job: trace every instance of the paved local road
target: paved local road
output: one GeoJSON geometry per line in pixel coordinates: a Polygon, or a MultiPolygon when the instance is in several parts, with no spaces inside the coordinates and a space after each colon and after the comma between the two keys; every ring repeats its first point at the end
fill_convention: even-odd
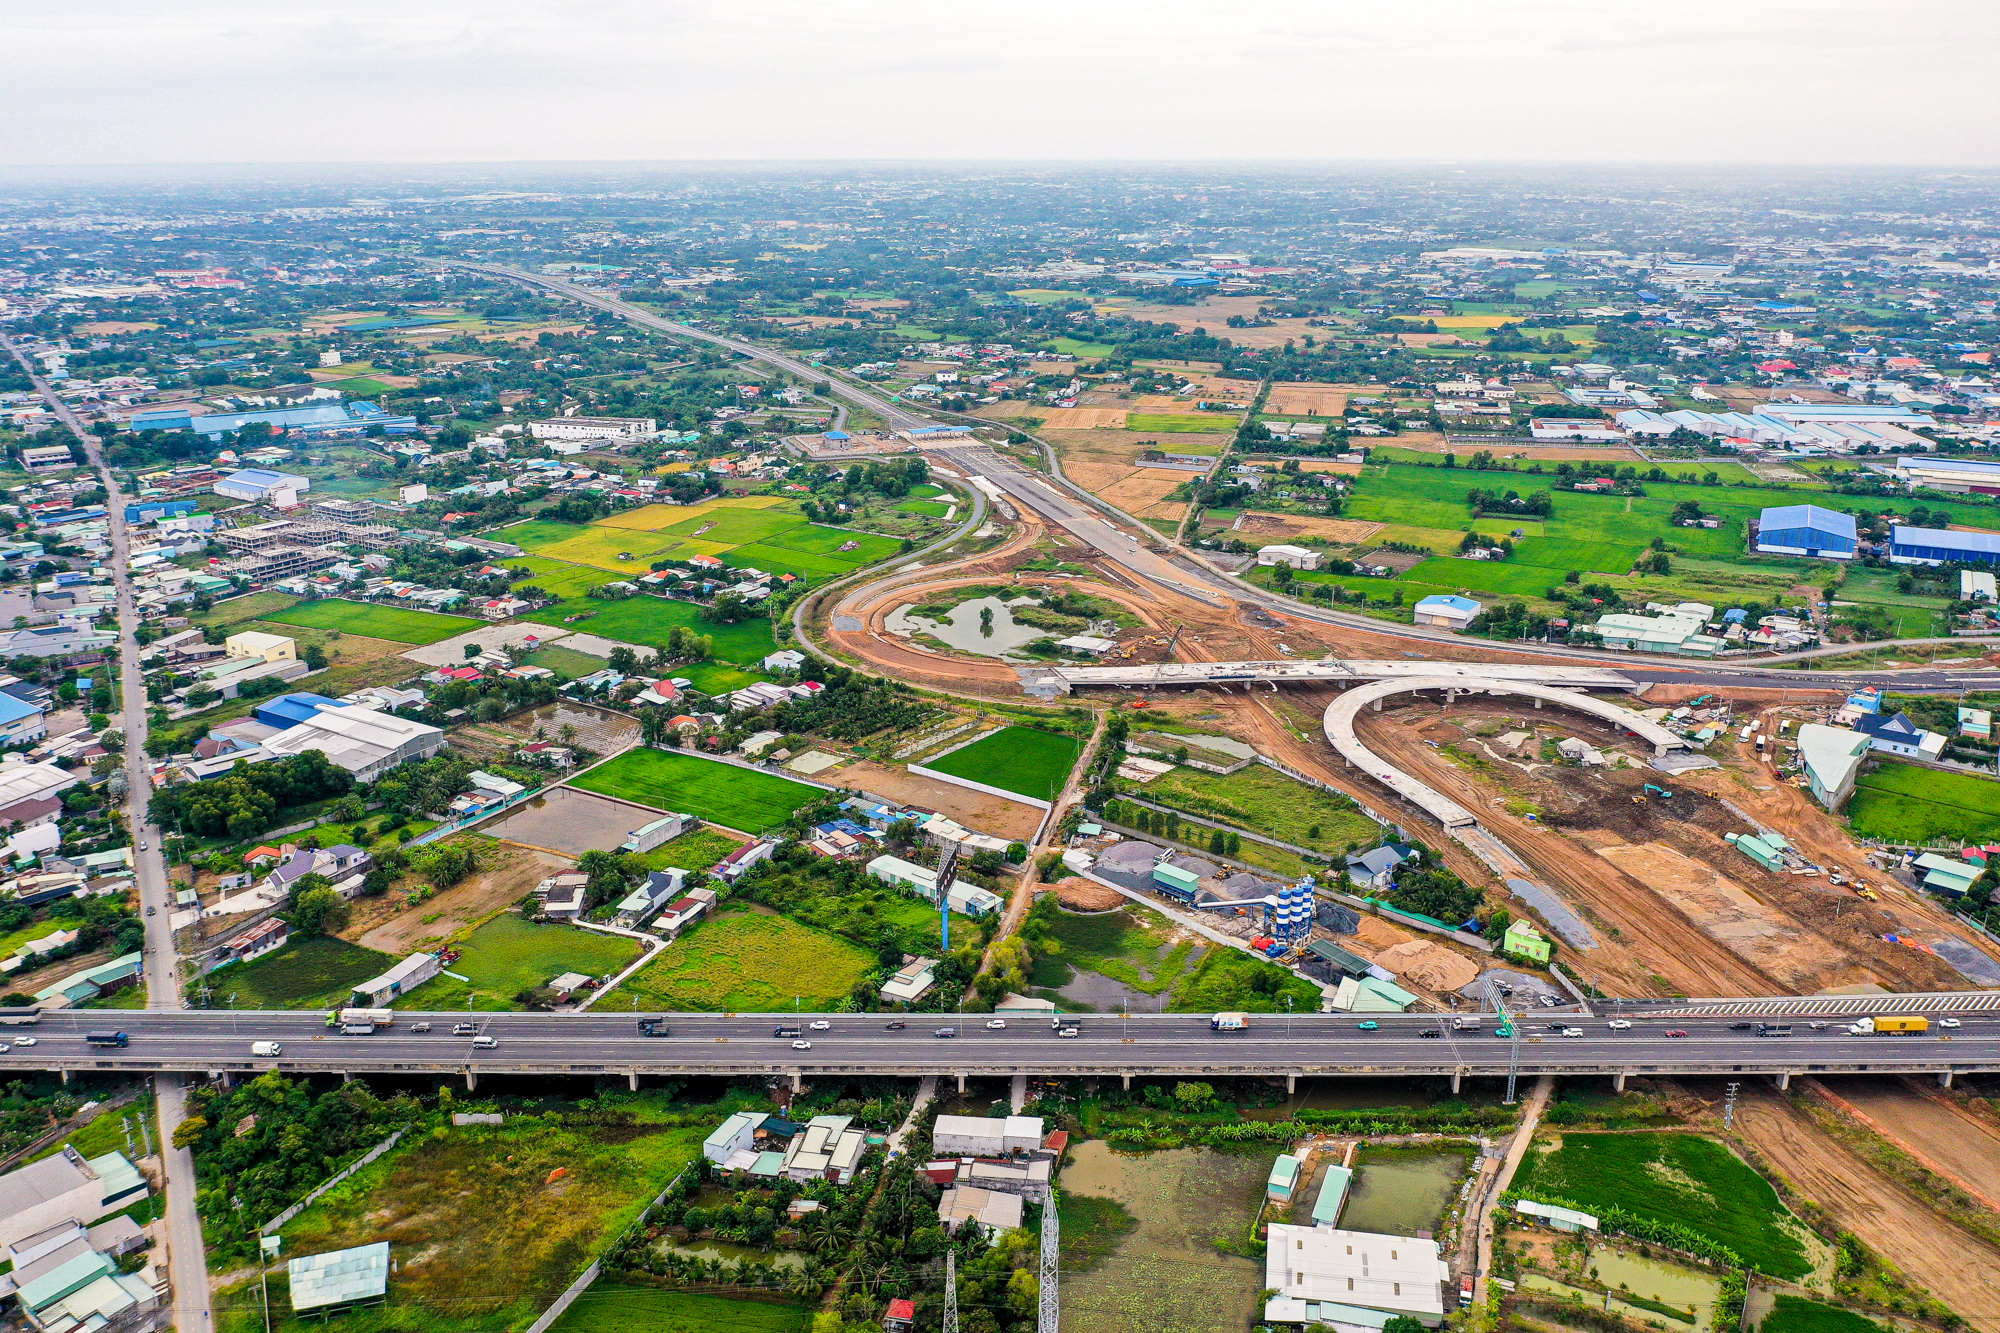
{"type": "MultiPolygon", "coordinates": [[[[631,1013],[582,1015],[397,1013],[394,1026],[366,1035],[342,1035],[314,1012],[115,1011],[53,1011],[30,1030],[38,1044],[0,1055],[0,1067],[10,1063],[44,1068],[147,1067],[192,1070],[306,1069],[506,1072],[860,1072],[912,1076],[931,1073],[1130,1074],[1181,1071],[1287,1074],[1505,1072],[1515,1053],[1487,1015],[1477,1032],[1453,1032],[1449,1015],[1375,1015],[1378,1030],[1362,1031],[1352,1014],[1254,1015],[1246,1032],[1212,1032],[1207,1015],[1068,1015],[1081,1035],[1063,1040],[1039,1017],[1009,1018],[1005,1030],[987,1029],[984,1016],[912,1015],[903,1030],[890,1030],[887,1015],[803,1014],[803,1022],[826,1021],[828,1030],[803,1032],[809,1051],[773,1031],[793,1021],[788,1014],[669,1014],[667,1038],[641,1037],[631,1013]],[[89,1046],[86,1031],[127,1032],[124,1048],[89,1046]],[[281,1041],[279,1058],[253,1058],[252,1041],[281,1041]],[[959,1035],[941,1040],[934,1029],[949,1025],[959,1035]],[[433,1024],[428,1034],[412,1030],[420,1020],[433,1024]],[[474,1031],[453,1035],[456,1023],[470,1024],[474,1031]],[[475,1035],[496,1043],[478,1048],[475,1035]]],[[[1742,1017],[1632,1018],[1630,1030],[1613,1030],[1608,1017],[1522,1015],[1521,1072],[1577,1073],[2000,1070],[2000,1013],[1968,1013],[1959,1029],[1914,1036],[1850,1036],[1831,1019],[1817,1032],[1797,1018],[1791,1038],[1765,1037],[1730,1026],[1742,1017]]]]}
{"type": "MultiPolygon", "coordinates": [[[[3,332],[0,340],[19,361],[56,415],[82,440],[90,463],[105,484],[113,558],[110,563],[117,597],[121,669],[121,703],[128,786],[128,815],[135,829],[135,875],[145,916],[145,968],[149,1008],[177,1011],[181,1003],[177,955],[170,925],[172,906],[159,829],[146,823],[146,809],[152,788],[150,762],[145,750],[147,734],[146,702],[135,633],[139,621],[129,576],[130,546],[123,514],[126,501],[102,458],[96,437],[3,332]]],[[[160,1072],[154,1077],[160,1146],[165,1178],[165,1219],[176,1326],[185,1333],[212,1328],[204,1245],[195,1202],[196,1178],[191,1151],[173,1147],[172,1134],[184,1118],[187,1082],[179,1072],[160,1072]]]]}

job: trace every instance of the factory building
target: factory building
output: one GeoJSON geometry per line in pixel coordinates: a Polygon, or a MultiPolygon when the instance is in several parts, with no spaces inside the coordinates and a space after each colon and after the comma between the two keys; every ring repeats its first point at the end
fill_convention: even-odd
{"type": "Polygon", "coordinates": [[[1850,515],[1809,504],[1764,508],[1759,518],[1756,551],[1763,553],[1847,560],[1855,556],[1858,533],[1855,519],[1850,515]]]}
{"type": "Polygon", "coordinates": [[[2000,563],[2000,535],[1898,525],[1893,526],[1890,559],[1896,564],[2000,563]]]}

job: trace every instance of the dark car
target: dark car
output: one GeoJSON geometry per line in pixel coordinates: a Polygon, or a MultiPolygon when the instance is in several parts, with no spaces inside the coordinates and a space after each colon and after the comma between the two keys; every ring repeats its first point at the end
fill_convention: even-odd
{"type": "Polygon", "coordinates": [[[1750,1022],[1746,1022],[1731,1023],[1729,1026],[1731,1031],[1747,1031],[1752,1030],[1754,1025],[1750,1022]]]}
{"type": "Polygon", "coordinates": [[[1444,1035],[1439,1031],[1435,1029],[1423,1029],[1418,1032],[1419,1038],[1435,1039],[1444,1035]]]}
{"type": "Polygon", "coordinates": [[[1564,1031],[1569,1025],[1563,1022],[1553,1022],[1546,1025],[1548,1030],[1557,1031],[1564,1031]]]}
{"type": "Polygon", "coordinates": [[[934,1036],[938,1038],[954,1038],[958,1035],[955,1027],[944,1027],[935,1030],[934,1036]]]}
{"type": "Polygon", "coordinates": [[[885,1030],[904,1030],[907,1026],[906,1022],[902,1020],[893,1020],[885,1024],[885,1030]]]}

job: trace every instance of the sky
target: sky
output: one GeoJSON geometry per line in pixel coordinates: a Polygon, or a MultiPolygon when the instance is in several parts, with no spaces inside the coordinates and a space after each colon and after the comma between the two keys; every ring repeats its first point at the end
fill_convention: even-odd
{"type": "Polygon", "coordinates": [[[6,165],[684,160],[1153,161],[1359,161],[1978,166],[2000,165],[2000,118],[1992,114],[1991,65],[2000,51],[2000,7],[1968,0],[1417,0],[928,0],[345,0],[333,5],[266,0],[10,0],[0,8],[0,47],[13,55],[0,89],[6,165]]]}

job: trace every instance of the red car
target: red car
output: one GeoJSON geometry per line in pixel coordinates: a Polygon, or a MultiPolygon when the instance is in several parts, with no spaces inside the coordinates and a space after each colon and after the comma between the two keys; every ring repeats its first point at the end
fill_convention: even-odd
{"type": "Polygon", "coordinates": [[[1663,1032],[1663,1036],[1670,1038],[1686,1038],[1688,1034],[1686,1030],[1674,1029],[1663,1032]]]}

